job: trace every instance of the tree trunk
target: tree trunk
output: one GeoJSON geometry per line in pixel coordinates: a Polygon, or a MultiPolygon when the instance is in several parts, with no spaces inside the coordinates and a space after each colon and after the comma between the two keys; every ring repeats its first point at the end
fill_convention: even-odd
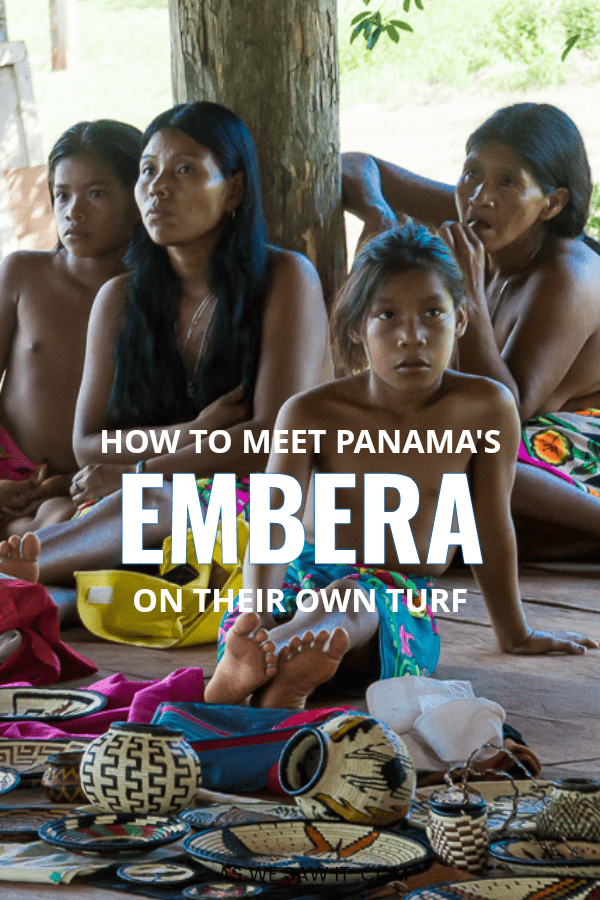
{"type": "Polygon", "coordinates": [[[272,243],[307,254],[319,272],[327,299],[331,299],[345,270],[345,247],[341,198],[341,172],[339,148],[339,91],[336,0],[169,0],[171,26],[172,78],[175,103],[204,99],[219,102],[233,109],[248,125],[257,147],[269,233],[272,243]]]}

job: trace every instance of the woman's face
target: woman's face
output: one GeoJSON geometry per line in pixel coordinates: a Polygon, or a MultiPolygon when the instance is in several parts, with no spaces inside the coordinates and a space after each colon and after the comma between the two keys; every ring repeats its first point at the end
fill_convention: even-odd
{"type": "Polygon", "coordinates": [[[53,175],[53,209],[60,241],[70,254],[80,258],[100,257],[115,251],[124,252],[131,237],[134,225],[139,217],[131,187],[125,186],[101,156],[95,153],[87,153],[61,159],[56,165],[53,175]]]}
{"type": "Polygon", "coordinates": [[[241,200],[243,190],[241,172],[229,178],[224,177],[212,153],[183,132],[176,130],[163,130],[154,134],[143,151],[140,163],[140,173],[135,190],[135,197],[145,226],[152,240],[163,246],[183,246],[207,237],[218,237],[225,223],[241,200]]]}
{"type": "Polygon", "coordinates": [[[536,179],[519,155],[507,145],[497,142],[490,142],[473,149],[466,159],[461,176],[457,185],[455,195],[461,222],[471,225],[488,252],[498,251],[514,243],[520,244],[532,239],[535,245],[545,230],[545,222],[551,217],[552,195],[545,195],[536,179]]]}

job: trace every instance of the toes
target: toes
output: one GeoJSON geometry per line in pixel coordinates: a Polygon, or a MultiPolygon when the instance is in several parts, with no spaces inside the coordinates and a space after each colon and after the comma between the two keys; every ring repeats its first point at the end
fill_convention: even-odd
{"type": "Polygon", "coordinates": [[[272,654],[276,652],[276,646],[273,641],[269,640],[262,643],[261,646],[263,653],[268,654],[272,654]]]}
{"type": "Polygon", "coordinates": [[[301,640],[301,644],[300,649],[303,650],[309,649],[312,646],[315,639],[313,631],[307,631],[302,635],[301,640]]]}
{"type": "Polygon", "coordinates": [[[265,670],[267,674],[274,674],[277,669],[278,664],[278,660],[277,656],[273,653],[268,653],[265,657],[265,670]]]}
{"type": "Polygon", "coordinates": [[[251,638],[255,643],[262,645],[266,641],[268,637],[268,632],[264,629],[260,629],[254,633],[251,638]]]}
{"type": "Polygon", "coordinates": [[[0,557],[10,557],[11,549],[9,544],[7,540],[2,540],[0,543],[0,557]]]}
{"type": "Polygon", "coordinates": [[[333,632],[329,643],[328,654],[335,659],[340,660],[347,651],[349,647],[349,636],[345,629],[337,627],[333,632]]]}
{"type": "Polygon", "coordinates": [[[39,557],[41,548],[40,541],[36,534],[28,531],[24,536],[21,543],[21,552],[23,559],[36,562],[39,557]]]}
{"type": "Polygon", "coordinates": [[[236,620],[231,629],[232,632],[234,632],[238,635],[247,637],[256,629],[260,621],[259,616],[253,612],[246,613],[242,613],[236,620]]]}
{"type": "Polygon", "coordinates": [[[18,553],[20,549],[21,543],[21,538],[17,535],[11,535],[8,540],[8,542],[12,551],[18,553]]]}
{"type": "Polygon", "coordinates": [[[300,636],[294,635],[289,642],[289,644],[286,649],[288,650],[288,659],[293,655],[297,654],[301,650],[302,646],[302,640],[300,636]]]}
{"type": "Polygon", "coordinates": [[[314,644],[313,645],[316,650],[322,651],[330,636],[329,632],[326,630],[321,630],[317,635],[314,640],[314,644]]]}

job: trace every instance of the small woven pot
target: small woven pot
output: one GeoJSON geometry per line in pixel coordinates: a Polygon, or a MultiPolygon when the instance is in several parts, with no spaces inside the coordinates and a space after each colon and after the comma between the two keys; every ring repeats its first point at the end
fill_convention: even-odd
{"type": "Polygon", "coordinates": [[[194,796],[200,783],[200,762],[197,755],[179,731],[161,726],[145,725],[130,723],[113,723],[107,732],[91,742],[84,753],[80,771],[82,788],[89,802],[106,811],[119,813],[168,815],[186,808],[194,796]]]}
{"type": "Polygon", "coordinates": [[[473,874],[479,874],[486,865],[489,847],[489,835],[486,803],[482,798],[473,794],[467,795],[467,800],[451,800],[447,793],[440,791],[430,796],[429,803],[429,818],[426,831],[432,848],[440,860],[447,865],[466,870],[473,874]]]}
{"type": "Polygon", "coordinates": [[[405,745],[386,725],[371,717],[362,715],[343,715],[335,717],[319,727],[302,729],[285,746],[280,761],[280,781],[285,791],[293,797],[307,818],[345,819],[353,823],[380,826],[389,826],[403,818],[409,807],[415,790],[415,770],[405,745]]]}
{"type": "Polygon", "coordinates": [[[555,781],[552,792],[540,811],[536,820],[537,831],[542,838],[554,838],[560,840],[580,840],[600,843],[600,781],[583,778],[566,778],[555,781]]]}
{"type": "Polygon", "coordinates": [[[80,775],[80,766],[84,750],[80,751],[72,751],[55,754],[47,758],[50,764],[43,774],[41,782],[46,795],[53,803],[85,803],[87,799],[81,788],[80,775]]]}

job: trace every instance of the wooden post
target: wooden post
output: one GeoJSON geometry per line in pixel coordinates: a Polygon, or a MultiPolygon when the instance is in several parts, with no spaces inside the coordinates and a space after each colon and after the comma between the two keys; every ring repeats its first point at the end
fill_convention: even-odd
{"type": "Polygon", "coordinates": [[[76,51],[77,47],[76,28],[76,0],[49,0],[51,44],[51,66],[53,71],[64,70],[71,68],[76,64],[76,51]]]}
{"type": "Polygon", "coordinates": [[[326,298],[330,301],[345,271],[345,247],[341,198],[341,168],[339,148],[339,87],[336,0],[169,0],[171,32],[173,94],[176,103],[204,99],[220,102],[234,110],[249,126],[257,147],[271,242],[306,254],[315,265],[323,282],[326,298]]]}
{"type": "Polygon", "coordinates": [[[8,37],[7,20],[6,11],[5,0],[0,0],[0,42],[8,42],[8,37]]]}

